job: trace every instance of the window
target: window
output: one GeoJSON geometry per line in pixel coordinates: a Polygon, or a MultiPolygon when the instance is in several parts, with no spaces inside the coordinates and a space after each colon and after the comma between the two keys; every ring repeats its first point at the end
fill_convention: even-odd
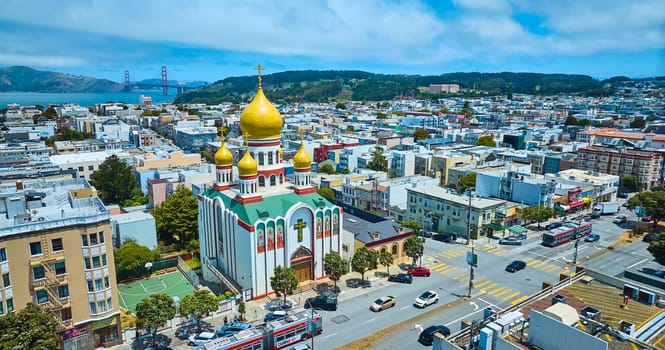
{"type": "Polygon", "coordinates": [[[102,231],[100,231],[99,234],[99,242],[100,244],[105,242],[104,236],[104,232],[102,231]]]}
{"type": "Polygon", "coordinates": [[[92,258],[93,268],[99,268],[101,266],[100,263],[100,258],[99,256],[95,256],[92,258]]]}
{"type": "Polygon", "coordinates": [[[91,263],[90,258],[86,257],[85,259],[84,257],[85,267],[87,269],[91,269],[91,263]]]}
{"type": "Polygon", "coordinates": [[[61,310],[60,311],[60,320],[64,322],[73,320],[72,319],[72,315],[71,308],[65,308],[61,310]]]}
{"type": "Polygon", "coordinates": [[[90,233],[90,244],[92,245],[96,245],[98,244],[97,235],[96,233],[92,233],[91,235],[90,233]]]}
{"type": "Polygon", "coordinates": [[[395,255],[399,252],[398,251],[397,245],[393,245],[392,248],[391,254],[392,253],[394,255],[395,255]]]}
{"type": "Polygon", "coordinates": [[[42,254],[42,250],[41,243],[39,242],[31,242],[30,245],[30,251],[31,255],[40,255],[42,254]]]}
{"type": "Polygon", "coordinates": [[[106,310],[106,302],[104,301],[98,301],[97,304],[97,308],[99,311],[100,312],[105,312],[106,310]]]}
{"type": "Polygon", "coordinates": [[[110,286],[110,281],[108,276],[104,277],[104,284],[105,288],[109,288],[110,286]]]}
{"type": "Polygon", "coordinates": [[[95,170],[94,169],[94,166],[90,165],[92,166],[88,166],[88,170],[91,171],[95,170]]]}
{"type": "Polygon", "coordinates": [[[69,297],[69,294],[68,285],[61,285],[63,286],[58,286],[58,296],[61,300],[62,299],[69,297]]]}
{"type": "Polygon", "coordinates": [[[43,266],[35,266],[37,267],[33,267],[33,279],[35,280],[44,279],[45,277],[45,271],[43,266]]]}
{"type": "Polygon", "coordinates": [[[113,308],[112,300],[110,297],[107,301],[107,310],[112,310],[113,308]]]}
{"type": "Polygon", "coordinates": [[[7,308],[7,312],[12,312],[14,311],[13,298],[8,298],[6,302],[7,308]]]}
{"type": "Polygon", "coordinates": [[[55,270],[55,274],[57,275],[61,275],[66,274],[66,268],[64,260],[63,262],[57,262],[54,264],[55,270]]]}
{"type": "Polygon", "coordinates": [[[6,249],[4,248],[0,248],[0,262],[3,262],[7,260],[6,251],[6,249]]]}
{"type": "Polygon", "coordinates": [[[107,266],[107,259],[106,254],[104,254],[100,257],[102,257],[102,266],[107,266]]]}
{"type": "Polygon", "coordinates": [[[83,166],[79,166],[78,169],[78,171],[83,171],[84,169],[84,167],[83,166]]]}
{"type": "Polygon", "coordinates": [[[102,280],[103,279],[96,279],[95,282],[95,287],[97,291],[100,291],[104,289],[103,287],[102,280]]]}
{"type": "Polygon", "coordinates": [[[11,286],[11,282],[9,273],[6,273],[2,275],[3,287],[6,287],[4,288],[11,286]]]}
{"type": "Polygon", "coordinates": [[[343,244],[342,247],[342,249],[344,252],[348,252],[349,248],[349,246],[345,244],[343,244]]]}
{"type": "Polygon", "coordinates": [[[91,314],[95,314],[97,313],[96,304],[94,302],[90,302],[89,304],[90,312],[91,314]]]}
{"type": "Polygon", "coordinates": [[[63,243],[61,238],[51,239],[52,251],[55,252],[62,251],[63,249],[63,243]]]}
{"type": "Polygon", "coordinates": [[[0,315],[3,315],[4,313],[3,303],[0,301],[0,315]]]}
{"type": "Polygon", "coordinates": [[[91,280],[87,280],[87,285],[89,293],[90,292],[94,292],[93,282],[91,280]]]}
{"type": "Polygon", "coordinates": [[[82,234],[81,237],[82,242],[82,246],[88,246],[88,236],[86,234],[82,234]]]}
{"type": "Polygon", "coordinates": [[[37,304],[41,304],[48,303],[49,299],[48,298],[48,294],[46,290],[40,290],[36,292],[36,294],[37,304]]]}

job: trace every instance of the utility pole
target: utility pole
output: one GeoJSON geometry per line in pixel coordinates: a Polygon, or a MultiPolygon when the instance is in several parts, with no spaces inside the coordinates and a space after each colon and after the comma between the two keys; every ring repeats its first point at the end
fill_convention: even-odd
{"type": "MultiPolygon", "coordinates": [[[[467,297],[470,298],[472,293],[474,276],[474,264],[471,262],[469,262],[470,270],[470,275],[468,287],[468,293],[467,297]]],[[[472,257],[475,256],[475,248],[472,244],[471,249],[471,253],[472,257]]]]}
{"type": "Polygon", "coordinates": [[[468,190],[467,188],[469,199],[468,203],[467,222],[467,245],[471,245],[471,208],[472,192],[471,192],[473,188],[469,188],[468,190]]]}

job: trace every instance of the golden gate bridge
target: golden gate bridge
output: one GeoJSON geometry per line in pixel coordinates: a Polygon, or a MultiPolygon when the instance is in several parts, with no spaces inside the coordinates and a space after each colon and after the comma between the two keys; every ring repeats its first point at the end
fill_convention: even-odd
{"type": "Polygon", "coordinates": [[[185,83],[180,83],[174,84],[168,81],[167,70],[167,66],[161,66],[161,81],[156,83],[136,82],[131,82],[130,77],[129,70],[124,70],[124,90],[128,92],[131,91],[142,88],[161,88],[164,95],[168,95],[169,89],[173,88],[177,89],[177,94],[194,89],[197,87],[186,86],[185,83]]]}

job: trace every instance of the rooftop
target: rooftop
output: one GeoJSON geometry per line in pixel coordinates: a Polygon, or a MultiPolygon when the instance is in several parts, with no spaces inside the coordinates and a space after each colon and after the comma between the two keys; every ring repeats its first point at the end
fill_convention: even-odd
{"type": "MultiPolygon", "coordinates": [[[[446,201],[465,206],[469,206],[469,197],[464,195],[460,195],[449,193],[447,189],[439,186],[425,186],[418,188],[408,188],[407,191],[414,192],[431,197],[437,198],[446,201]]],[[[506,201],[501,200],[476,197],[471,197],[471,207],[479,209],[483,209],[501,205],[506,201]]]]}

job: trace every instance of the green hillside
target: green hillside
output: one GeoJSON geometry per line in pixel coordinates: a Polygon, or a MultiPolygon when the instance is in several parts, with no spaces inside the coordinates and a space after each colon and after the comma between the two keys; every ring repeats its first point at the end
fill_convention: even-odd
{"type": "Polygon", "coordinates": [[[123,90],[123,85],[104,79],[99,79],[88,77],[71,75],[63,73],[36,70],[28,67],[20,66],[6,67],[0,69],[0,92],[29,92],[50,93],[95,92],[115,92],[123,90]]]}

